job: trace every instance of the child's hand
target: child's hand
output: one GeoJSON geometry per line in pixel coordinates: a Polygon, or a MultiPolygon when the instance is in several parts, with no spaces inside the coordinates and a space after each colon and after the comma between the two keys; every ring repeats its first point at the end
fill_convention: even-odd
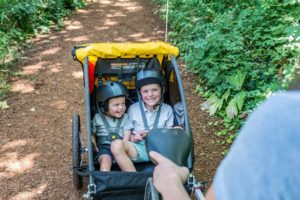
{"type": "Polygon", "coordinates": [[[95,152],[98,152],[99,150],[97,146],[93,141],[92,144],[92,145],[95,152]]]}
{"type": "Polygon", "coordinates": [[[139,131],[137,133],[141,135],[143,138],[147,135],[148,131],[144,130],[139,131]]]}
{"type": "Polygon", "coordinates": [[[143,130],[141,131],[137,131],[132,135],[131,136],[131,141],[135,142],[142,141],[146,135],[147,133],[147,132],[143,130]]]}
{"type": "Polygon", "coordinates": [[[94,147],[95,152],[98,152],[99,150],[97,146],[94,147]]]}
{"type": "Polygon", "coordinates": [[[137,133],[138,134],[131,135],[131,141],[136,142],[143,140],[143,139],[142,135],[137,133]]]}

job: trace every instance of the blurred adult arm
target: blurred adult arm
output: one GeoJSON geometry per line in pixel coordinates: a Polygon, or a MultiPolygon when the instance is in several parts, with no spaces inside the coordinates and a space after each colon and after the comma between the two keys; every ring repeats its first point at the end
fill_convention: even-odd
{"type": "Polygon", "coordinates": [[[183,184],[188,177],[189,175],[189,170],[185,167],[180,167],[175,164],[157,152],[151,151],[149,154],[150,156],[154,161],[157,165],[154,170],[153,176],[154,184],[155,188],[160,192],[164,200],[189,200],[190,198],[186,192],[184,188],[183,184]]]}
{"type": "Polygon", "coordinates": [[[221,200],[258,199],[262,200],[299,199],[300,195],[300,161],[299,157],[300,147],[300,133],[299,129],[300,117],[300,91],[290,91],[273,95],[259,106],[249,117],[232,145],[228,154],[223,160],[218,168],[213,182],[213,186],[216,199],[221,200]]]}
{"type": "MultiPolygon", "coordinates": [[[[185,189],[183,184],[187,179],[189,175],[189,170],[185,167],[181,167],[177,165],[157,152],[151,151],[149,154],[152,159],[157,163],[157,165],[154,170],[153,176],[154,184],[155,188],[160,192],[164,200],[191,200],[185,189]]],[[[206,194],[206,200],[215,200],[215,196],[212,185],[206,194]]]]}

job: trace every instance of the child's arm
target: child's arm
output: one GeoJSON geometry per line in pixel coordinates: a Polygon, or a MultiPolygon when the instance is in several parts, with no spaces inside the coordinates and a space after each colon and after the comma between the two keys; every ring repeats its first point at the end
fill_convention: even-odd
{"type": "Polygon", "coordinates": [[[130,141],[131,134],[131,130],[126,130],[125,129],[124,134],[123,140],[128,141],[130,141]]]}
{"type": "Polygon", "coordinates": [[[96,152],[98,152],[98,150],[96,142],[96,138],[95,134],[92,134],[92,145],[96,152]]]}
{"type": "MultiPolygon", "coordinates": [[[[131,131],[133,128],[133,123],[131,119],[130,119],[128,114],[124,114],[124,124],[125,124],[123,128],[123,140],[127,141],[131,141],[132,132],[131,131]]],[[[127,112],[130,112],[130,108],[129,111],[127,112]]]]}
{"type": "Polygon", "coordinates": [[[97,121],[97,114],[96,114],[93,119],[91,124],[92,126],[92,144],[93,148],[97,153],[98,151],[97,145],[96,142],[97,144],[96,139],[96,133],[97,127],[96,129],[97,121]]]}
{"type": "Polygon", "coordinates": [[[139,130],[141,131],[135,131],[134,134],[131,134],[131,139],[130,141],[134,142],[138,142],[143,140],[147,133],[147,131],[143,130],[139,130]]]}

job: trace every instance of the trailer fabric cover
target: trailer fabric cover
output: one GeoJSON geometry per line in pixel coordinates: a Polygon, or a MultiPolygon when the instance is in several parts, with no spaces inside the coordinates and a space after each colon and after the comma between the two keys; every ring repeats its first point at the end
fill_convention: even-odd
{"type": "Polygon", "coordinates": [[[133,58],[137,57],[146,58],[150,58],[154,56],[161,57],[165,55],[173,54],[176,58],[179,54],[179,49],[174,46],[164,42],[146,42],[144,43],[96,43],[83,45],[73,48],[75,49],[73,57],[82,63],[83,63],[85,57],[89,57],[89,60],[94,60],[94,61],[98,58],[133,58]]]}

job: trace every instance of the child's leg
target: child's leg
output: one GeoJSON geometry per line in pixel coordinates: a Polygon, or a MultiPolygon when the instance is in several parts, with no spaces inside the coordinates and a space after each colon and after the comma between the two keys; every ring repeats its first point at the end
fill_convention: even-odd
{"type": "Polygon", "coordinates": [[[112,158],[108,155],[104,154],[98,158],[98,162],[100,163],[100,171],[109,171],[111,170],[112,162],[112,158]]]}
{"type": "Polygon", "coordinates": [[[98,151],[96,157],[97,160],[100,165],[100,171],[109,171],[111,170],[112,162],[112,154],[109,145],[99,145],[98,147],[97,145],[98,151]]]}
{"type": "Polygon", "coordinates": [[[111,144],[111,151],[120,168],[122,171],[126,171],[135,172],[136,170],[131,159],[132,159],[136,158],[138,154],[137,153],[136,149],[132,146],[130,142],[121,140],[114,140],[111,144]]]}

